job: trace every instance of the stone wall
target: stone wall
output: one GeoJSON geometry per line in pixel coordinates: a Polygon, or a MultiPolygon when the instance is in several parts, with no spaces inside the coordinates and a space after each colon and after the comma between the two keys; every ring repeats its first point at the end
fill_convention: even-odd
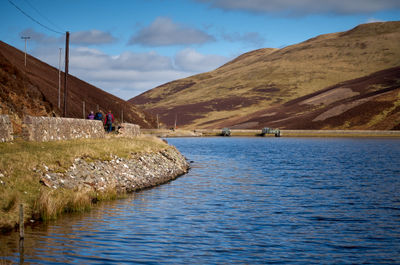
{"type": "Polygon", "coordinates": [[[140,135],[140,126],[135,124],[126,123],[122,123],[118,131],[121,136],[128,137],[134,137],[140,135]]]}
{"type": "Polygon", "coordinates": [[[38,142],[48,141],[65,140],[83,138],[100,138],[105,137],[105,133],[102,121],[67,118],[49,117],[41,117],[25,116],[23,123],[23,138],[28,141],[40,141],[38,142]]]}
{"type": "Polygon", "coordinates": [[[0,115],[0,142],[4,142],[13,141],[13,129],[8,115],[0,115]]]}

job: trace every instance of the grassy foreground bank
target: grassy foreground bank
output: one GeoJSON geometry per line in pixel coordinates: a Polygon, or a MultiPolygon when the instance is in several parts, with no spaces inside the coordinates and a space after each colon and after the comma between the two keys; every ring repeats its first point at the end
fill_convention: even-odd
{"type": "Polygon", "coordinates": [[[0,143],[0,231],[10,230],[18,224],[19,205],[23,203],[26,221],[33,219],[43,220],[56,218],[60,214],[64,212],[82,211],[89,209],[94,201],[111,199],[124,195],[118,194],[113,190],[109,190],[102,193],[89,192],[84,190],[52,189],[40,184],[39,180],[46,167],[56,172],[64,172],[72,165],[75,158],[80,157],[89,160],[110,160],[115,156],[127,158],[134,154],[156,152],[168,148],[168,145],[158,138],[142,136],[135,138],[112,137],[103,139],[85,139],[39,143],[35,142],[27,142],[19,140],[11,143],[0,143]]]}

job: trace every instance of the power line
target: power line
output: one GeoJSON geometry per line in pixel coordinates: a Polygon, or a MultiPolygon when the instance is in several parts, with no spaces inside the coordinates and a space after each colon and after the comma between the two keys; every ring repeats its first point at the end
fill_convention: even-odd
{"type": "Polygon", "coordinates": [[[33,5],[27,0],[24,0],[32,9],[36,11],[36,13],[42,17],[44,19],[50,24],[54,26],[56,28],[61,31],[65,31],[59,27],[59,26],[55,24],[44,15],[33,5]]]}
{"type": "Polygon", "coordinates": [[[22,13],[36,23],[48,30],[56,33],[61,34],[63,35],[64,33],[53,29],[45,25],[44,25],[35,19],[24,11],[14,3],[10,0],[8,0],[10,3],[22,13]]]}

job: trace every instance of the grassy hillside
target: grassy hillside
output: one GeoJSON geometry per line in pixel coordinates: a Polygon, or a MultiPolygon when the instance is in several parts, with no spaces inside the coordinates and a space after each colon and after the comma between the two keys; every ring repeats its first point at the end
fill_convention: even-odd
{"type": "Polygon", "coordinates": [[[277,106],[306,95],[351,79],[360,78],[385,69],[400,66],[400,22],[385,22],[360,25],[350,31],[322,35],[299,44],[286,47],[282,49],[261,49],[244,54],[214,71],[167,83],[142,94],[129,101],[140,106],[154,114],[159,114],[163,122],[170,125],[174,123],[176,114],[179,126],[205,128],[220,127],[222,123],[226,125],[235,125],[223,122],[229,119],[237,119],[244,118],[268,107],[277,106]]]}
{"type": "MultiPolygon", "coordinates": [[[[58,108],[58,69],[51,66],[31,56],[27,55],[27,68],[24,64],[24,53],[0,41],[0,114],[9,114],[18,133],[21,123],[21,118],[26,114],[36,116],[62,116],[64,107],[63,104],[63,78],[64,74],[62,72],[61,104],[61,108],[58,108]]],[[[117,121],[121,121],[121,115],[123,112],[123,121],[138,124],[142,127],[147,128],[155,127],[155,118],[151,115],[142,111],[133,105],[123,100],[85,82],[75,77],[70,75],[68,79],[68,84],[67,117],[83,118],[83,100],[85,103],[85,112],[87,115],[90,110],[96,111],[97,107],[104,112],[111,110],[114,114],[117,121]]]]}

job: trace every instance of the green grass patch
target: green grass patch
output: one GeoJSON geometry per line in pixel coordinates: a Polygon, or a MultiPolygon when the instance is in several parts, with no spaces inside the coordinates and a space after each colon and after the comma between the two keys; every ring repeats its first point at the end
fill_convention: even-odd
{"type": "Polygon", "coordinates": [[[84,139],[65,141],[43,142],[27,142],[20,140],[9,143],[0,143],[0,231],[14,228],[18,221],[18,212],[20,203],[24,205],[26,221],[31,218],[44,220],[53,219],[63,212],[85,211],[90,208],[94,201],[109,200],[123,197],[127,194],[121,194],[114,190],[108,190],[101,193],[85,190],[51,189],[40,184],[39,180],[46,167],[53,172],[65,172],[77,157],[84,158],[89,161],[102,160],[111,160],[115,156],[126,158],[141,153],[157,152],[169,147],[163,141],[155,137],[141,136],[142,137],[130,138],[112,137],[100,139],[84,139]]]}

